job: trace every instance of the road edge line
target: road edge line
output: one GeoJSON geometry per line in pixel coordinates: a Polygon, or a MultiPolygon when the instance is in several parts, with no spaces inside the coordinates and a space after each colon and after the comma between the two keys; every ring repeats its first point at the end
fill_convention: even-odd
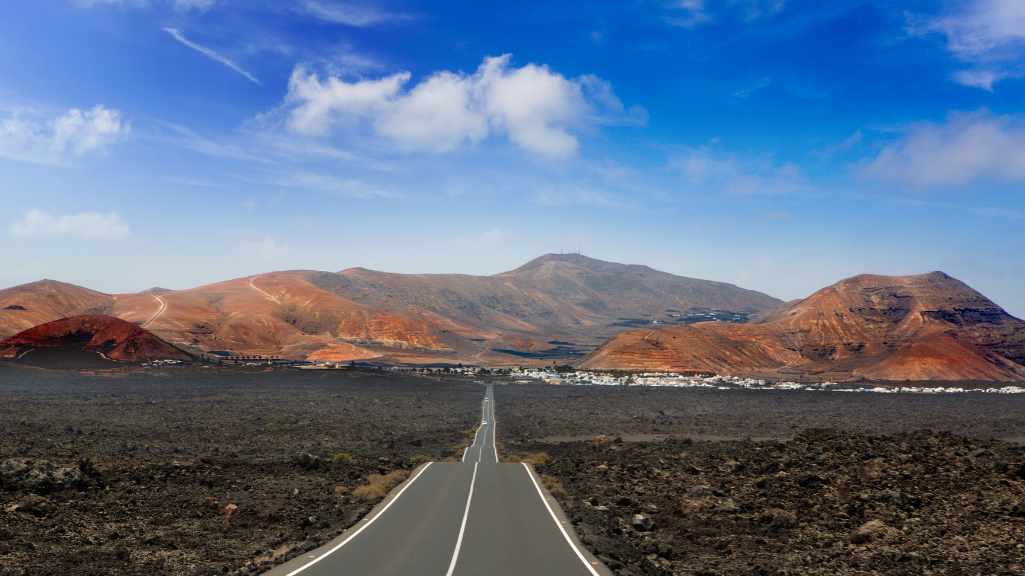
{"type": "Polygon", "coordinates": [[[570,536],[547,500],[530,466],[526,462],[521,462],[531,480],[552,519],[562,534],[566,541],[574,551],[578,558],[587,569],[592,576],[600,576],[570,536]]]}
{"type": "Polygon", "coordinates": [[[452,576],[456,566],[464,535],[472,500],[479,462],[474,463],[474,470],[461,524],[454,551],[447,571],[446,576],[452,576]]]}
{"type": "Polygon", "coordinates": [[[470,447],[477,443],[477,440],[480,430],[483,426],[483,424],[480,424],[475,432],[474,438],[470,445],[465,448],[461,462],[465,462],[466,455],[470,447]]]}
{"type": "Polygon", "coordinates": [[[343,547],[368,527],[387,511],[399,498],[434,462],[432,461],[423,466],[393,497],[368,520],[341,542],[323,554],[316,558],[288,573],[284,576],[294,576],[300,573],[324,559],[343,547]]]}
{"type": "Polygon", "coordinates": [[[493,447],[496,464],[500,463],[500,461],[497,450],[497,437],[496,433],[497,425],[497,417],[495,411],[495,406],[496,402],[494,396],[494,389],[492,384],[491,387],[491,398],[490,402],[491,422],[491,427],[493,439],[493,447]]]}

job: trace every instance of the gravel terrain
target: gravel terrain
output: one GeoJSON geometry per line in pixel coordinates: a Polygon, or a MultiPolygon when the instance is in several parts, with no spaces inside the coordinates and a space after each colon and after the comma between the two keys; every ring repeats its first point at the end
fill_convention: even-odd
{"type": "Polygon", "coordinates": [[[532,459],[585,542],[618,575],[839,575],[904,574],[997,575],[1025,574],[1025,446],[1025,397],[990,395],[890,395],[807,392],[722,392],[698,390],[510,385],[495,388],[499,439],[504,455],[532,459]]]}
{"type": "Polygon", "coordinates": [[[0,566],[1,575],[248,574],[326,542],[359,519],[419,462],[457,457],[478,424],[482,389],[478,384],[458,379],[428,379],[372,372],[264,372],[221,369],[177,368],[93,375],[0,366],[0,566]]]}

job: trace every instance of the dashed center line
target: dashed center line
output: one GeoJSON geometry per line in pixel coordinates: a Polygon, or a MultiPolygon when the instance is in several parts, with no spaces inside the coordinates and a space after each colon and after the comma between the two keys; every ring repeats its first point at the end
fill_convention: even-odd
{"type": "Polygon", "coordinates": [[[466,503],[462,520],[455,547],[446,576],[452,576],[455,570],[464,535],[473,496],[478,467],[479,463],[474,463],[474,470],[466,503]]]}

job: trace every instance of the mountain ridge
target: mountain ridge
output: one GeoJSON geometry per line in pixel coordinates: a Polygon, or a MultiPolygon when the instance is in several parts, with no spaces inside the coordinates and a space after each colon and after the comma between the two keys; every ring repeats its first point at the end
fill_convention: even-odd
{"type": "Polygon", "coordinates": [[[697,324],[687,327],[620,333],[595,350],[581,365],[586,368],[666,369],[780,377],[888,380],[1025,380],[1025,322],[1011,315],[970,286],[940,271],[909,276],[857,275],[828,286],[795,303],[789,303],[749,325],[697,324]]]}
{"type": "MultiPolygon", "coordinates": [[[[522,362],[516,351],[543,351],[551,340],[578,342],[584,350],[618,331],[624,319],[635,322],[664,321],[674,309],[721,308],[743,315],[766,312],[782,303],[770,296],[731,285],[673,275],[644,266],[619,264],[576,255],[546,254],[510,271],[488,276],[461,274],[400,274],[353,267],[335,273],[312,270],[289,270],[253,275],[180,290],[150,290],[133,294],[105,294],[64,284],[62,289],[72,295],[62,304],[42,308],[31,317],[40,322],[89,311],[102,311],[145,326],[177,345],[203,350],[231,350],[249,354],[345,359],[379,358],[418,361],[522,362]]],[[[33,288],[16,287],[0,291],[0,337],[27,327],[15,317],[24,311],[2,309],[8,305],[18,305],[33,288]]]]}

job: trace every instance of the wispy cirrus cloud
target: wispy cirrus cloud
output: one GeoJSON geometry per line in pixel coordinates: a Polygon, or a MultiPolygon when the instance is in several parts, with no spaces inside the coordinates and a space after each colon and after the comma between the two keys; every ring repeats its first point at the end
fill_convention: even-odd
{"type": "Polygon", "coordinates": [[[772,83],[772,79],[769,77],[763,77],[756,80],[749,85],[734,91],[733,98],[744,99],[750,98],[753,94],[769,87],[772,83]]]}
{"type": "Polygon", "coordinates": [[[34,209],[28,211],[18,220],[11,224],[9,231],[12,236],[24,238],[64,237],[90,240],[120,238],[128,236],[131,229],[116,212],[103,213],[93,212],[86,212],[66,214],[54,214],[41,210],[34,209]]]}
{"type": "Polygon", "coordinates": [[[666,18],[667,22],[675,26],[686,28],[693,28],[711,21],[712,17],[706,5],[704,0],[679,0],[670,7],[671,12],[666,18]]]}
{"type": "Polygon", "coordinates": [[[276,261],[284,259],[289,255],[289,249],[288,245],[277,240],[271,236],[264,236],[256,238],[247,238],[240,241],[237,248],[240,253],[245,256],[254,256],[260,260],[267,261],[276,261]]]}
{"type": "Polygon", "coordinates": [[[266,155],[262,154],[253,145],[242,145],[229,141],[215,140],[199,134],[184,126],[170,123],[160,123],[163,130],[155,133],[153,138],[159,141],[167,142],[206,156],[234,160],[263,163],[270,163],[271,161],[266,155]]]}
{"type": "Polygon", "coordinates": [[[332,0],[307,0],[301,4],[307,14],[323,21],[353,27],[369,27],[383,24],[401,22],[413,19],[414,15],[408,13],[388,11],[367,3],[362,3],[332,0]]]}
{"type": "Polygon", "coordinates": [[[813,192],[813,187],[803,174],[797,165],[790,163],[778,163],[767,157],[747,158],[714,150],[706,147],[688,149],[670,159],[669,168],[682,175],[687,183],[693,188],[711,192],[736,195],[784,195],[813,192]]]}
{"type": "Polygon", "coordinates": [[[604,208],[622,208],[627,206],[622,200],[605,190],[585,185],[569,185],[571,186],[548,187],[539,190],[533,195],[532,202],[538,205],[548,207],[581,207],[604,208]]]}
{"type": "Polygon", "coordinates": [[[683,28],[695,28],[712,23],[726,15],[729,18],[749,22],[778,13],[786,6],[787,0],[720,0],[716,2],[710,2],[706,0],[677,0],[669,5],[665,20],[671,25],[683,28]]]}
{"type": "MultiPolygon", "coordinates": [[[[149,7],[154,4],[160,4],[159,0],[72,0],[72,3],[80,7],[89,8],[104,6],[135,7],[140,8],[149,7]]],[[[206,11],[213,7],[217,2],[217,0],[164,0],[176,10],[183,11],[206,11]]]]}
{"type": "Polygon", "coordinates": [[[185,46],[202,54],[208,58],[229,68],[257,85],[261,85],[260,80],[237,64],[232,60],[214,50],[189,40],[180,29],[165,26],[164,31],[178,42],[185,46]]]}
{"type": "Polygon", "coordinates": [[[337,196],[364,200],[377,199],[400,199],[402,195],[387,188],[356,178],[342,177],[312,172],[299,171],[282,176],[275,183],[278,187],[315,191],[337,196]]]}
{"type": "Polygon", "coordinates": [[[174,0],[174,5],[177,10],[191,10],[204,11],[212,8],[215,4],[217,0],[174,0]]]}

